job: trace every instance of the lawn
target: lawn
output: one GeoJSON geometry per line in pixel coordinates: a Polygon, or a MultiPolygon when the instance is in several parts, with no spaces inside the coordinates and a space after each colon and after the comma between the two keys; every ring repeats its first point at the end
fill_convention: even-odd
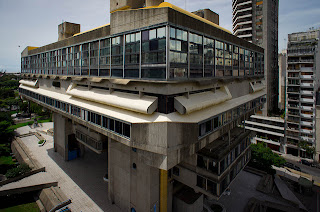
{"type": "MultiPolygon", "coordinates": [[[[28,121],[30,122],[23,123],[19,123],[15,125],[10,126],[8,129],[14,130],[21,127],[27,126],[28,124],[30,125],[34,123],[34,121],[28,121]]],[[[52,119],[48,118],[50,119],[38,120],[38,123],[41,123],[52,122],[52,119]]]]}
{"type": "Polygon", "coordinates": [[[12,157],[10,156],[1,156],[0,159],[0,165],[7,164],[8,165],[12,165],[16,163],[12,161],[12,157]]]}
{"type": "Polygon", "coordinates": [[[28,203],[14,206],[2,209],[0,209],[0,212],[39,212],[39,209],[36,203],[34,202],[30,202],[32,203],[28,203]]]}
{"type": "Polygon", "coordinates": [[[8,129],[14,130],[15,129],[26,126],[30,123],[31,124],[33,124],[33,121],[28,121],[30,122],[23,123],[19,123],[15,125],[10,126],[8,129]]]}

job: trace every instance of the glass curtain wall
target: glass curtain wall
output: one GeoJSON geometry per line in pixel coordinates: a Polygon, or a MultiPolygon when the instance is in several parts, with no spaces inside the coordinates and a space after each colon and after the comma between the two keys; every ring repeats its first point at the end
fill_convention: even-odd
{"type": "Polygon", "coordinates": [[[264,58],[263,54],[242,48],[238,46],[174,27],[164,26],[156,28],[143,30],[113,37],[67,47],[22,58],[21,63],[22,72],[24,73],[73,75],[108,76],[120,78],[163,79],[180,79],[210,77],[239,76],[263,74],[264,58]]]}

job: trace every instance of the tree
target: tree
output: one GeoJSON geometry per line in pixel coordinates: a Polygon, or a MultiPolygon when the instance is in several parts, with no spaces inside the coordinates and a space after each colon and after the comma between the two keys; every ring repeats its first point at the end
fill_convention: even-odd
{"type": "Polygon", "coordinates": [[[285,159],[275,153],[273,153],[271,149],[267,147],[263,144],[261,143],[257,143],[259,144],[252,144],[251,147],[252,153],[252,157],[250,162],[250,166],[268,172],[266,173],[274,174],[275,170],[272,169],[272,165],[280,167],[282,165],[286,162],[285,159]]]}
{"type": "Polygon", "coordinates": [[[311,147],[306,141],[299,141],[298,145],[300,148],[305,150],[307,154],[312,155],[316,154],[315,153],[315,147],[311,147]]]}

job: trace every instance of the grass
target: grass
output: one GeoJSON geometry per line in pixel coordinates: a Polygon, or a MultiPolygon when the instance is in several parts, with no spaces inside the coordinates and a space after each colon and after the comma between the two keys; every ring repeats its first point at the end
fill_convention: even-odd
{"type": "Polygon", "coordinates": [[[28,203],[14,206],[2,209],[0,209],[0,212],[39,212],[39,209],[36,203],[34,202],[30,202],[32,203],[28,203]]]}
{"type": "MultiPolygon", "coordinates": [[[[10,126],[8,129],[15,130],[15,129],[29,125],[31,125],[35,122],[33,121],[28,121],[30,122],[23,123],[19,123],[15,125],[10,126]]],[[[52,120],[50,117],[49,119],[39,120],[38,119],[38,123],[43,123],[52,122],[52,120]]]]}
{"type": "Polygon", "coordinates": [[[1,165],[4,164],[9,165],[13,165],[16,163],[12,161],[12,157],[10,156],[1,156],[0,159],[0,163],[1,165]]]}
{"type": "Polygon", "coordinates": [[[33,124],[33,121],[29,121],[31,122],[21,123],[19,123],[15,125],[10,126],[8,129],[13,130],[14,130],[21,127],[27,126],[29,124],[33,124]]]}

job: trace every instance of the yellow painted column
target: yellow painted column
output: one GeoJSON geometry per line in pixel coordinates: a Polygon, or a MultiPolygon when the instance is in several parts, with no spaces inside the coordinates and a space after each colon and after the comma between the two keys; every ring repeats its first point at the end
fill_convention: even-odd
{"type": "Polygon", "coordinates": [[[168,184],[168,171],[164,170],[161,169],[160,172],[160,212],[166,212],[167,210],[167,198],[168,190],[167,192],[168,184]]]}

